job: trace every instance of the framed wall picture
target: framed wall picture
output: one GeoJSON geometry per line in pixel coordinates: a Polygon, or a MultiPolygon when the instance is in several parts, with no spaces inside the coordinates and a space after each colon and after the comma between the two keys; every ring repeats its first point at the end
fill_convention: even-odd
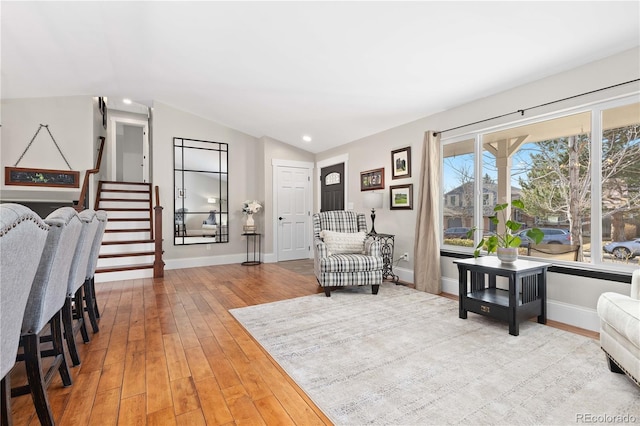
{"type": "Polygon", "coordinates": [[[402,185],[390,186],[390,209],[406,209],[411,210],[413,207],[413,184],[402,185]]]}
{"type": "Polygon", "coordinates": [[[57,187],[79,188],[79,171],[73,171],[42,169],[20,168],[14,167],[5,167],[5,185],[57,187]]]}
{"type": "Polygon", "coordinates": [[[362,172],[360,174],[361,191],[384,189],[384,168],[380,168],[362,172]]]}
{"type": "Polygon", "coordinates": [[[392,179],[398,179],[411,177],[411,147],[405,147],[391,152],[392,170],[392,179]]]}

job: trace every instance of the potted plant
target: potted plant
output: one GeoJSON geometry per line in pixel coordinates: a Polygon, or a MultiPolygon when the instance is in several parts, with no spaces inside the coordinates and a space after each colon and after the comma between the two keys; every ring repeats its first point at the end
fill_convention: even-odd
{"type": "MultiPolygon", "coordinates": [[[[501,219],[505,224],[505,228],[503,233],[494,233],[489,236],[484,237],[476,247],[474,253],[474,257],[478,257],[482,248],[489,253],[497,252],[498,258],[503,262],[510,263],[516,260],[518,255],[518,249],[523,240],[519,236],[513,234],[521,229],[522,224],[506,218],[508,210],[509,203],[503,203],[495,206],[493,210],[495,214],[489,218],[493,224],[499,225],[501,219]]],[[[541,242],[544,236],[543,232],[537,228],[532,228],[527,231],[526,235],[537,244],[541,242]]],[[[514,200],[510,203],[515,207],[524,210],[524,203],[520,200],[514,200]]],[[[467,234],[467,238],[472,239],[477,227],[472,227],[467,234]]]]}

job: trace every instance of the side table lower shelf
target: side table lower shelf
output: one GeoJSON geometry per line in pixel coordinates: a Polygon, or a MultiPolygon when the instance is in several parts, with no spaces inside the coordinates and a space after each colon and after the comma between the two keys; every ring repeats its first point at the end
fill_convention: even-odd
{"type": "Polygon", "coordinates": [[[241,262],[243,266],[252,266],[261,264],[261,233],[244,233],[240,235],[247,237],[246,238],[247,242],[247,254],[246,252],[247,259],[245,262],[241,262]],[[250,244],[252,241],[252,249],[250,252],[250,244]],[[250,253],[252,253],[252,257],[250,257],[250,253]]]}

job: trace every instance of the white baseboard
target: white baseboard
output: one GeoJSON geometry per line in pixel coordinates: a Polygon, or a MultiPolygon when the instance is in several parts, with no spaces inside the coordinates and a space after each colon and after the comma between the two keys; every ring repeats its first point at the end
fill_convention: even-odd
{"type": "Polygon", "coordinates": [[[207,266],[240,263],[246,261],[246,254],[230,254],[232,255],[209,256],[193,258],[171,259],[165,259],[165,269],[167,270],[189,268],[207,266]]]}
{"type": "MultiPolygon", "coordinates": [[[[547,319],[593,331],[599,331],[600,324],[598,315],[596,310],[547,299],[547,319]]],[[[446,277],[442,277],[442,288],[443,292],[455,295],[458,295],[459,291],[458,280],[446,277]]]]}
{"type": "Polygon", "coordinates": [[[398,276],[400,281],[407,283],[414,283],[413,274],[413,269],[404,268],[398,267],[394,267],[393,270],[394,274],[398,276]]]}

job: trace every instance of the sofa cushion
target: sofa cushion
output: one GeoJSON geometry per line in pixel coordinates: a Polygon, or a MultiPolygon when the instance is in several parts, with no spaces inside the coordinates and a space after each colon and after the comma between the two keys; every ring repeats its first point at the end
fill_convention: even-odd
{"type": "Polygon", "coordinates": [[[384,262],[382,257],[359,254],[338,254],[336,255],[329,256],[320,260],[320,272],[327,273],[361,272],[365,271],[382,270],[384,262]]]}
{"type": "Polygon", "coordinates": [[[364,232],[347,233],[324,230],[320,232],[320,236],[323,240],[327,247],[328,255],[341,254],[362,254],[364,251],[364,242],[366,238],[366,233],[364,232]]]}
{"type": "Polygon", "coordinates": [[[622,336],[629,340],[639,351],[640,349],[640,301],[618,293],[610,292],[602,294],[598,300],[597,311],[600,319],[618,332],[622,336]]]}

